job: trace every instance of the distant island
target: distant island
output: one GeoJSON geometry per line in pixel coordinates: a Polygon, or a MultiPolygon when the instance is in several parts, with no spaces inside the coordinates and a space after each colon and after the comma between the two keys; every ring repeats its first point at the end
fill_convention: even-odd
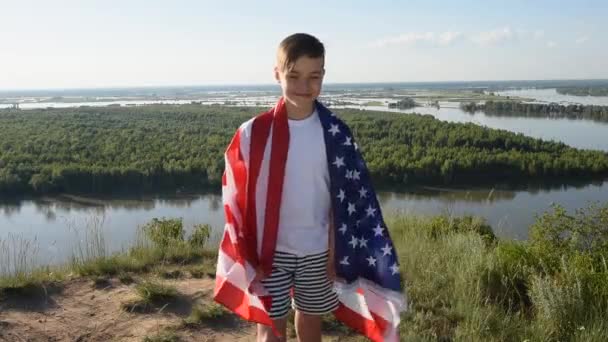
{"type": "Polygon", "coordinates": [[[556,88],[557,93],[565,95],[586,96],[608,96],[608,87],[564,87],[562,88],[556,88]]]}
{"type": "Polygon", "coordinates": [[[486,101],[485,103],[469,102],[462,102],[459,107],[464,111],[470,113],[481,111],[489,115],[503,116],[526,117],[563,118],[574,119],[585,119],[603,122],[608,122],[608,106],[582,105],[577,104],[563,105],[552,103],[545,104],[543,103],[525,103],[517,101],[486,101]]]}

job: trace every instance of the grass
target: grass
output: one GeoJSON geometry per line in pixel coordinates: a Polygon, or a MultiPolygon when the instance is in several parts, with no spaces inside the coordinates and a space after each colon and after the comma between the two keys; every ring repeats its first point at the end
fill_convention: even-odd
{"type": "Polygon", "coordinates": [[[167,329],[163,331],[156,335],[150,336],[146,336],[143,340],[143,342],[178,342],[182,340],[180,338],[175,331],[167,329]]]}
{"type": "Polygon", "coordinates": [[[169,286],[164,285],[153,281],[148,280],[141,283],[136,286],[136,291],[140,296],[143,302],[148,303],[164,303],[172,301],[177,298],[178,293],[175,287],[169,286]]]}
{"type": "Polygon", "coordinates": [[[216,322],[230,314],[230,313],[221,306],[213,302],[207,304],[202,304],[198,305],[193,308],[191,313],[184,321],[184,326],[194,326],[203,324],[216,322]]]}
{"type": "Polygon", "coordinates": [[[49,268],[51,267],[35,267],[38,256],[38,248],[36,240],[31,241],[20,235],[9,234],[6,239],[0,239],[0,297],[11,294],[27,296],[29,294],[46,293],[49,287],[58,287],[60,282],[64,280],[69,276],[65,267],[49,268]]]}
{"type": "Polygon", "coordinates": [[[608,324],[604,322],[608,314],[608,269],[605,265],[606,238],[600,236],[608,221],[608,206],[587,210],[579,215],[568,215],[558,208],[540,217],[531,229],[531,239],[525,242],[494,239],[487,235],[479,222],[464,218],[400,216],[391,217],[387,223],[398,252],[412,310],[402,316],[401,337],[406,340],[485,341],[553,341],[604,340],[608,332],[608,324]],[[580,238],[586,233],[593,237],[593,248],[588,243],[592,239],[580,238]],[[561,238],[548,239],[549,235],[561,238]]]}
{"type": "Polygon", "coordinates": [[[129,285],[135,282],[134,278],[129,274],[127,273],[122,273],[118,275],[118,278],[121,283],[127,285],[129,285]]]}
{"type": "Polygon", "coordinates": [[[145,280],[137,285],[135,288],[137,295],[138,293],[139,298],[125,302],[121,306],[124,311],[135,312],[146,312],[155,307],[163,307],[177,300],[179,293],[175,287],[169,286],[150,280],[145,280]]]}
{"type": "Polygon", "coordinates": [[[138,229],[138,234],[133,246],[123,252],[110,255],[107,251],[103,229],[105,217],[91,217],[85,227],[78,228],[73,224],[68,224],[69,228],[75,235],[79,243],[75,246],[71,260],[67,265],[37,267],[38,247],[36,240],[30,240],[18,235],[10,235],[5,239],[0,239],[0,294],[8,292],[30,291],[34,289],[44,290],[45,287],[76,277],[90,277],[94,280],[118,275],[121,282],[128,284],[133,282],[132,274],[147,273],[156,268],[163,278],[177,278],[184,275],[182,269],[164,270],[164,266],[171,265],[188,268],[193,276],[206,276],[214,273],[217,251],[209,250],[205,245],[209,236],[210,227],[206,225],[196,225],[193,233],[189,240],[184,239],[185,234],[180,220],[156,219],[138,229]],[[163,238],[158,235],[163,232],[168,232],[169,237],[163,238]],[[171,229],[165,229],[164,225],[168,225],[171,229]]]}

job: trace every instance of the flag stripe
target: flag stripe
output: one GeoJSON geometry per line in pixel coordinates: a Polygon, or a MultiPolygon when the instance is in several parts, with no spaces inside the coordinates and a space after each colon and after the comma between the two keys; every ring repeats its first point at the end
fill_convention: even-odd
{"type": "Polygon", "coordinates": [[[286,107],[282,98],[275,108],[273,120],[273,126],[269,176],[267,200],[265,205],[264,240],[262,247],[261,257],[263,261],[264,273],[269,276],[272,270],[272,263],[277,242],[281,202],[285,171],[289,142],[289,131],[286,107]]]}
{"type": "Polygon", "coordinates": [[[249,247],[249,251],[256,251],[250,257],[255,266],[259,265],[258,255],[257,226],[257,211],[256,198],[257,186],[264,154],[265,147],[269,136],[272,120],[272,113],[268,112],[254,119],[252,125],[251,136],[255,136],[257,139],[251,139],[250,143],[249,166],[250,164],[249,175],[249,181],[247,185],[247,191],[248,195],[246,212],[248,225],[247,232],[249,247]]]}
{"type": "Polygon", "coordinates": [[[353,329],[361,333],[375,342],[380,342],[384,341],[391,342],[391,340],[385,340],[383,336],[385,334],[375,320],[366,318],[360,315],[358,312],[351,309],[341,303],[341,304],[334,314],[338,319],[353,329]]]}

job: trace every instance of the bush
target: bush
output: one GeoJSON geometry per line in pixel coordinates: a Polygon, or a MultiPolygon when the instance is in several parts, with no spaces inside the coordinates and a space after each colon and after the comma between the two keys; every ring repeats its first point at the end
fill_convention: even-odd
{"type": "Polygon", "coordinates": [[[487,224],[483,218],[467,215],[460,217],[451,217],[444,215],[440,215],[432,218],[428,227],[430,236],[434,238],[451,233],[465,233],[470,232],[475,233],[483,237],[488,242],[496,241],[496,237],[491,227],[487,224]]]}
{"type": "Polygon", "coordinates": [[[553,206],[553,210],[545,213],[530,227],[530,241],[532,250],[543,263],[549,273],[558,272],[561,266],[561,258],[569,259],[578,254],[586,255],[591,258],[593,268],[597,270],[605,268],[605,259],[608,254],[608,202],[602,206],[593,204],[586,208],[577,210],[574,215],[569,215],[564,208],[558,205],[553,206]]]}
{"type": "Polygon", "coordinates": [[[184,232],[182,220],[181,218],[177,219],[168,219],[162,218],[160,219],[154,218],[151,222],[147,223],[143,228],[146,235],[158,248],[165,248],[176,241],[184,241],[184,232]]]}
{"type": "Polygon", "coordinates": [[[480,289],[484,299],[500,305],[508,311],[514,311],[529,308],[531,303],[528,292],[529,286],[529,277],[537,267],[537,263],[525,244],[514,242],[500,242],[492,252],[493,256],[489,261],[480,279],[480,289]]]}
{"type": "Polygon", "coordinates": [[[198,224],[194,226],[193,232],[189,239],[191,246],[197,248],[204,248],[210,236],[211,230],[211,226],[207,224],[198,224]]]}

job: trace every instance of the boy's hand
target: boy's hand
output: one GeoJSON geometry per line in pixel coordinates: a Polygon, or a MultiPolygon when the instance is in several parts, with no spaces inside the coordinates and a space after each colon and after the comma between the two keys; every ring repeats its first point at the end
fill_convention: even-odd
{"type": "Polygon", "coordinates": [[[256,282],[260,282],[267,277],[265,276],[261,266],[258,266],[256,269],[256,275],[253,281],[256,282]]]}

